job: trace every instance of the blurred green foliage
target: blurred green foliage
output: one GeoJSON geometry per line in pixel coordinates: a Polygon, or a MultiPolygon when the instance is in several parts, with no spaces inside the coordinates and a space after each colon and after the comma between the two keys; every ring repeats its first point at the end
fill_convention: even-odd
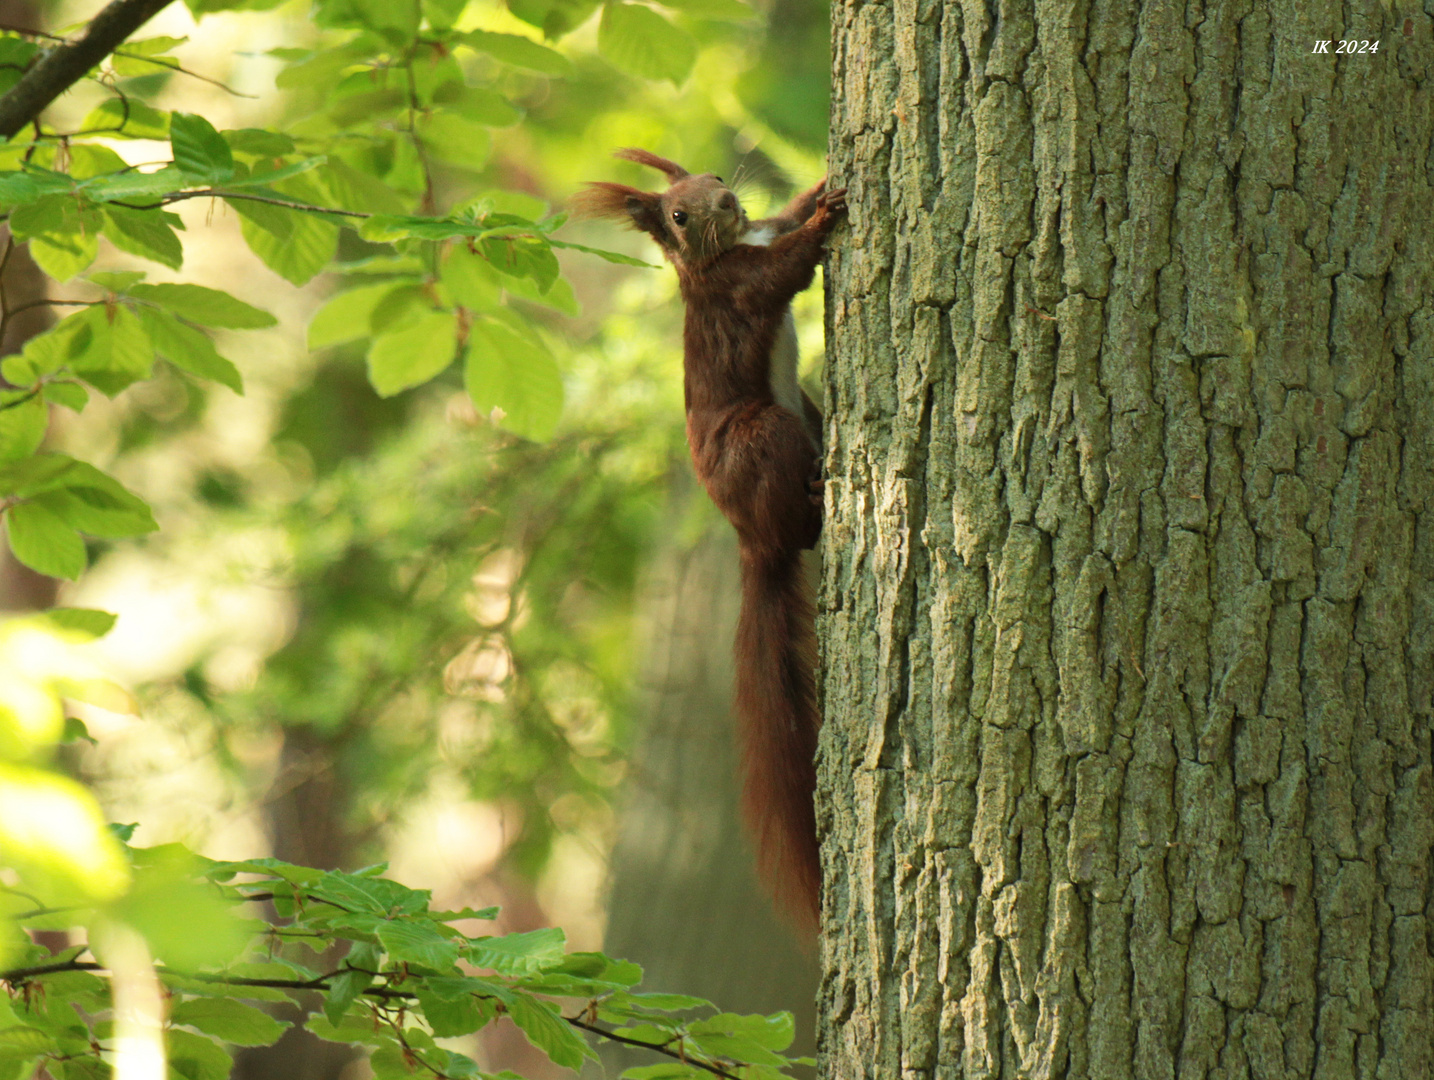
{"type": "MultiPolygon", "coordinates": [[[[271,1042],[278,1032],[219,981],[173,974],[220,970],[260,935],[347,942],[376,972],[367,983],[349,969],[317,974],[289,959],[286,978],[322,981],[332,1034],[361,1014],[370,1030],[398,1000],[398,1024],[373,1059],[473,1075],[431,1036],[480,1026],[505,1011],[559,1062],[576,1046],[540,998],[565,978],[612,1023],[628,1023],[632,972],[551,952],[490,988],[455,988],[450,956],[478,947],[410,892],[359,930],[334,916],[328,871],[381,855],[386,830],[441,772],[461,777],[469,796],[513,810],[502,866],[527,881],[538,877],[562,833],[599,819],[621,778],[633,677],[631,608],[646,553],[671,528],[666,479],[683,464],[677,313],[669,274],[643,269],[651,255],[636,238],[566,221],[561,202],[585,178],[655,181],[605,154],[636,144],[737,179],[753,210],[820,175],[826,111],[826,5],[784,1],[759,12],[736,0],[674,0],[654,6],[617,0],[511,0],[507,8],[463,0],[324,0],[264,16],[278,0],[188,0],[192,15],[279,19],[284,43],[267,54],[276,74],[265,125],[225,127],[190,100],[186,37],[131,39],[90,75],[82,112],[42,117],[0,150],[0,209],[7,221],[0,271],[22,245],[45,276],[55,324],[0,362],[0,510],[12,555],[39,573],[72,580],[116,552],[204,549],[206,568],[282,592],[292,623],[245,681],[215,678],[216,639],[167,684],[138,688],[148,711],[209,730],[216,760],[264,806],[276,852],[307,838],[324,870],[248,863],[288,905],[267,926],[238,924],[227,909],[247,893],[177,846],[135,853],[107,830],[96,798],[68,776],[88,734],[60,709],[61,696],[128,711],[134,704],[75,650],[114,623],[106,612],[62,608],[0,629],[0,845],[8,970],[60,964],[52,973],[11,977],[10,1012],[0,1009],[0,1079],[28,1074],[43,1059],[54,1076],[94,1076],[111,1031],[71,1015],[105,1016],[104,989],[79,958],[87,944],[123,959],[135,931],[175,996],[170,1051],[175,1076],[226,1075],[219,1045],[271,1042]],[[250,253],[293,288],[323,277],[326,296],[307,326],[307,346],[266,356],[285,329],[265,306],[184,278],[206,234],[174,211],[198,198],[233,212],[250,253]],[[249,456],[220,448],[236,423],[232,395],[248,390],[266,449],[249,456]],[[285,746],[278,777],[247,764],[245,747],[267,734],[285,746]],[[25,931],[64,933],[82,942],[51,957],[25,931]],[[319,793],[285,823],[284,797],[308,785],[319,793]],[[259,536],[262,552],[231,560],[229,539],[259,536]]],[[[652,1000],[640,1035],[694,1054],[780,1066],[744,1044],[737,1020],[665,1021],[652,1000]]],[[[45,36],[0,32],[0,93],[50,45],[45,36]]],[[[21,309],[0,292],[0,335],[21,309]]],[[[679,1062],[642,1076],[689,1076],[679,1062]]],[[[787,1045],[763,1027],[768,1053],[787,1045]]]]}

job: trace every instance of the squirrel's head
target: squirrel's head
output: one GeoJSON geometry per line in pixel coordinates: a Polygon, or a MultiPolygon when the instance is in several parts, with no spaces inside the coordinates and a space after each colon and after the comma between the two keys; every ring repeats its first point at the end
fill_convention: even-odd
{"type": "Polygon", "coordinates": [[[624,185],[606,182],[592,182],[572,200],[579,215],[621,218],[652,237],[672,262],[681,265],[703,261],[734,247],[750,224],[736,196],[720,177],[710,174],[694,175],[672,162],[640,149],[630,148],[617,151],[615,156],[650,166],[665,173],[671,185],[662,193],[646,192],[624,185]]]}

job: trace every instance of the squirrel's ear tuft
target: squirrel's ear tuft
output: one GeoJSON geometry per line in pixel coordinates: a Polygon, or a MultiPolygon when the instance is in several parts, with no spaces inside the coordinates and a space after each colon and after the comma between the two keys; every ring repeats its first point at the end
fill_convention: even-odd
{"type": "Polygon", "coordinates": [[[608,182],[591,182],[570,201],[576,215],[580,217],[609,217],[627,220],[630,225],[662,241],[664,234],[659,196],[624,185],[608,182]]]}
{"type": "Polygon", "coordinates": [[[649,166],[663,172],[668,178],[673,183],[689,175],[685,169],[671,161],[639,148],[625,148],[614,151],[614,156],[623,159],[649,166]]]}

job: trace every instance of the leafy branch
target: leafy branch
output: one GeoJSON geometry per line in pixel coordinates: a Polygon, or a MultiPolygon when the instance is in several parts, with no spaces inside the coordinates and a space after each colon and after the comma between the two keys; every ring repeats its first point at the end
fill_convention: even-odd
{"type": "MultiPolygon", "coordinates": [[[[561,1015],[561,1019],[572,1027],[620,1044],[657,1053],[726,1080],[741,1080],[738,1076],[720,1065],[685,1053],[683,1036],[679,1033],[660,1044],[631,1037],[586,1019],[598,1011],[600,999],[591,999],[576,1016],[561,1015]]],[[[307,979],[252,978],[199,972],[182,972],[160,966],[155,971],[161,978],[170,977],[209,984],[300,991],[323,991],[331,989],[331,981],[352,972],[378,977],[385,973],[346,967],[307,979]]],[[[19,990],[28,981],[48,975],[70,972],[109,973],[105,965],[92,961],[68,960],[0,971],[0,981],[19,990]]],[[[385,986],[375,987],[370,986],[359,992],[364,996],[385,1002],[397,1000],[412,1002],[419,1000],[417,993],[385,986]]],[[[474,994],[495,1001],[499,1012],[504,1011],[502,1000],[495,995],[474,994]]],[[[403,1041],[401,1024],[396,1027],[396,1037],[403,1041]]]]}
{"type": "Polygon", "coordinates": [[[37,118],[48,105],[82,78],[148,20],[169,4],[172,0],[113,0],[89,24],[84,34],[49,51],[0,99],[0,136],[9,139],[37,118]]]}

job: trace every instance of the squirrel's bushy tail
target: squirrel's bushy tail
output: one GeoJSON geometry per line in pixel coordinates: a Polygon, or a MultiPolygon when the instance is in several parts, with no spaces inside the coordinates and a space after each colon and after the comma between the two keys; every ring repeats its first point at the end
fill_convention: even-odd
{"type": "Polygon", "coordinates": [[[769,555],[742,550],[742,601],[736,639],[736,709],[743,766],[743,810],[755,839],[759,872],[779,903],[802,921],[814,924],[819,913],[820,870],[813,801],[815,786],[815,755],[820,718],[817,712],[814,677],[816,648],[811,590],[799,550],[769,555]]]}

